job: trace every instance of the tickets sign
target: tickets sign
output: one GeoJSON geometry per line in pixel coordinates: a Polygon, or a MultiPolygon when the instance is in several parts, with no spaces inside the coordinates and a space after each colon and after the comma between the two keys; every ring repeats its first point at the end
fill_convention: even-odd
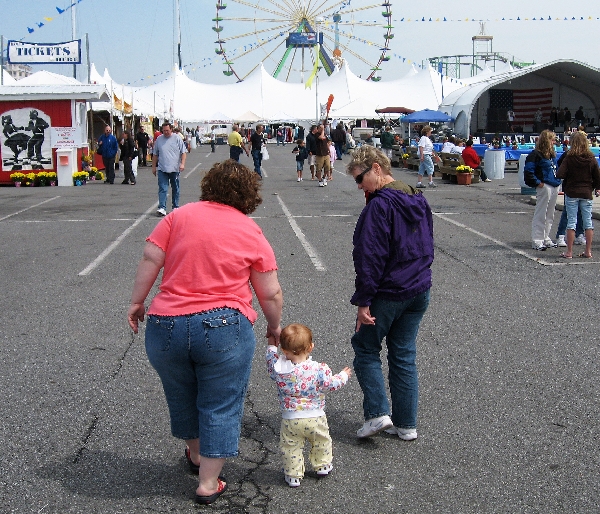
{"type": "Polygon", "coordinates": [[[15,64],[81,64],[81,40],[77,40],[60,43],[36,43],[8,40],[8,63],[15,64]]]}

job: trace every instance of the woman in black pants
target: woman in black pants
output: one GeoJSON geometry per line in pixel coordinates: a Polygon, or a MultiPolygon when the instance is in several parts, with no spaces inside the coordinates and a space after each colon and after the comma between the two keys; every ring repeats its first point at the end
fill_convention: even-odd
{"type": "Polygon", "coordinates": [[[133,141],[131,137],[130,131],[126,130],[123,134],[123,138],[119,144],[121,151],[121,160],[123,161],[124,173],[124,180],[121,184],[129,184],[134,185],[136,182],[132,167],[132,161],[134,156],[135,148],[133,141]]]}

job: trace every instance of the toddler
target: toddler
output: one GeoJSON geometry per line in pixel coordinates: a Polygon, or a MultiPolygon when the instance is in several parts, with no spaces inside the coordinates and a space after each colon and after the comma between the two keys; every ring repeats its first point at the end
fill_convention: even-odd
{"type": "Polygon", "coordinates": [[[297,178],[297,182],[303,181],[302,176],[304,162],[308,157],[308,151],[305,145],[304,140],[299,139],[296,141],[297,145],[292,151],[292,153],[296,154],[296,162],[297,178]]]}
{"type": "MultiPolygon", "coordinates": [[[[268,344],[266,355],[268,373],[278,386],[278,397],[282,414],[280,433],[280,449],[283,455],[283,469],[286,481],[290,487],[298,487],[305,471],[303,452],[305,441],[309,441],[311,445],[309,456],[312,465],[318,476],[327,476],[333,468],[332,461],[332,442],[325,413],[325,393],[338,389],[347,382],[351,374],[350,368],[346,367],[335,376],[326,364],[312,361],[310,354],[314,347],[311,330],[302,324],[291,324],[282,330],[280,338],[280,352],[275,345],[268,344]]],[[[274,338],[269,338],[269,343],[273,342],[274,338]]]]}
{"type": "Polygon", "coordinates": [[[334,164],[337,158],[337,154],[336,152],[334,143],[330,140],[328,142],[329,147],[330,167],[329,176],[328,174],[327,180],[331,181],[333,177],[332,178],[332,174],[334,170],[334,164]]]}

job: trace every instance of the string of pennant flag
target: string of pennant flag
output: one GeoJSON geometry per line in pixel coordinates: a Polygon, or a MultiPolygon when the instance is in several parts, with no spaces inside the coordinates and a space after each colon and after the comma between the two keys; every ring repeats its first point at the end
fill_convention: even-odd
{"type": "MultiPolygon", "coordinates": [[[[76,0],[66,7],[65,8],[61,8],[57,6],[55,8],[59,16],[68,11],[73,7],[78,4],[84,0],[76,0]]],[[[48,16],[43,18],[43,21],[36,22],[34,25],[37,26],[38,29],[43,27],[45,24],[53,21],[54,17],[48,16]]],[[[27,30],[29,34],[35,32],[36,28],[34,27],[27,26],[27,30]]]]}
{"type": "MultiPolygon", "coordinates": [[[[491,19],[432,17],[402,18],[392,23],[429,22],[459,22],[463,23],[470,22],[502,22],[507,21],[511,22],[528,21],[593,21],[600,20],[600,17],[588,16],[572,17],[554,17],[550,16],[530,17],[506,17],[491,19]]],[[[262,39],[258,42],[250,43],[228,51],[228,59],[238,58],[265,44],[287,36],[287,32],[280,32],[272,36],[262,39]]],[[[217,64],[221,64],[226,61],[220,54],[187,64],[183,64],[183,68],[186,73],[190,74],[200,68],[204,68],[217,64]]],[[[171,73],[171,69],[149,75],[127,83],[127,86],[142,82],[159,79],[171,73]]],[[[422,65],[407,57],[400,55],[388,50],[387,54],[407,64],[412,65],[420,69],[427,69],[429,65],[422,65]]],[[[27,30],[30,34],[43,27],[57,17],[48,16],[33,24],[33,27],[27,26],[27,30]]],[[[359,37],[338,28],[341,35],[369,46],[378,46],[374,42],[359,37]]],[[[70,4],[63,8],[56,6],[56,13],[62,15],[84,0],[73,0],[70,4]]],[[[444,76],[444,80],[463,84],[463,82],[452,77],[444,76]]],[[[376,19],[372,23],[379,23],[376,19]]]]}

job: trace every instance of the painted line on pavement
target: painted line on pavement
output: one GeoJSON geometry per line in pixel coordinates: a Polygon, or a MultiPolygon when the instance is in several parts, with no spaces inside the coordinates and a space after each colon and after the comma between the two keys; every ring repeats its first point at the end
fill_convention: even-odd
{"type": "Polygon", "coordinates": [[[307,240],[304,234],[298,225],[290,212],[278,194],[277,198],[286,217],[289,223],[313,264],[317,271],[326,271],[325,267],[322,263],[317,253],[307,240]]]}
{"type": "Polygon", "coordinates": [[[184,176],[184,179],[186,179],[200,166],[201,166],[202,163],[198,163],[195,167],[184,176]]]}
{"type": "Polygon", "coordinates": [[[148,215],[158,207],[158,201],[153,206],[146,211],[142,216],[138,217],[134,223],[129,227],[90,264],[77,275],[82,276],[87,276],[104,261],[107,256],[128,236],[131,231],[145,219],[149,216],[148,215]]]}
{"type": "Polygon", "coordinates": [[[39,203],[23,209],[14,213],[8,215],[1,218],[0,217],[0,221],[2,221],[13,216],[15,216],[30,209],[34,208],[54,200],[60,198],[60,196],[57,196],[43,201],[39,203]]]}
{"type": "Polygon", "coordinates": [[[442,214],[433,212],[433,215],[483,238],[488,240],[504,248],[535,262],[545,266],[560,266],[571,265],[594,264],[600,264],[597,260],[596,262],[585,259],[578,260],[572,259],[565,259],[564,262],[552,262],[530,254],[522,250],[518,249],[469,227],[442,214]]]}

